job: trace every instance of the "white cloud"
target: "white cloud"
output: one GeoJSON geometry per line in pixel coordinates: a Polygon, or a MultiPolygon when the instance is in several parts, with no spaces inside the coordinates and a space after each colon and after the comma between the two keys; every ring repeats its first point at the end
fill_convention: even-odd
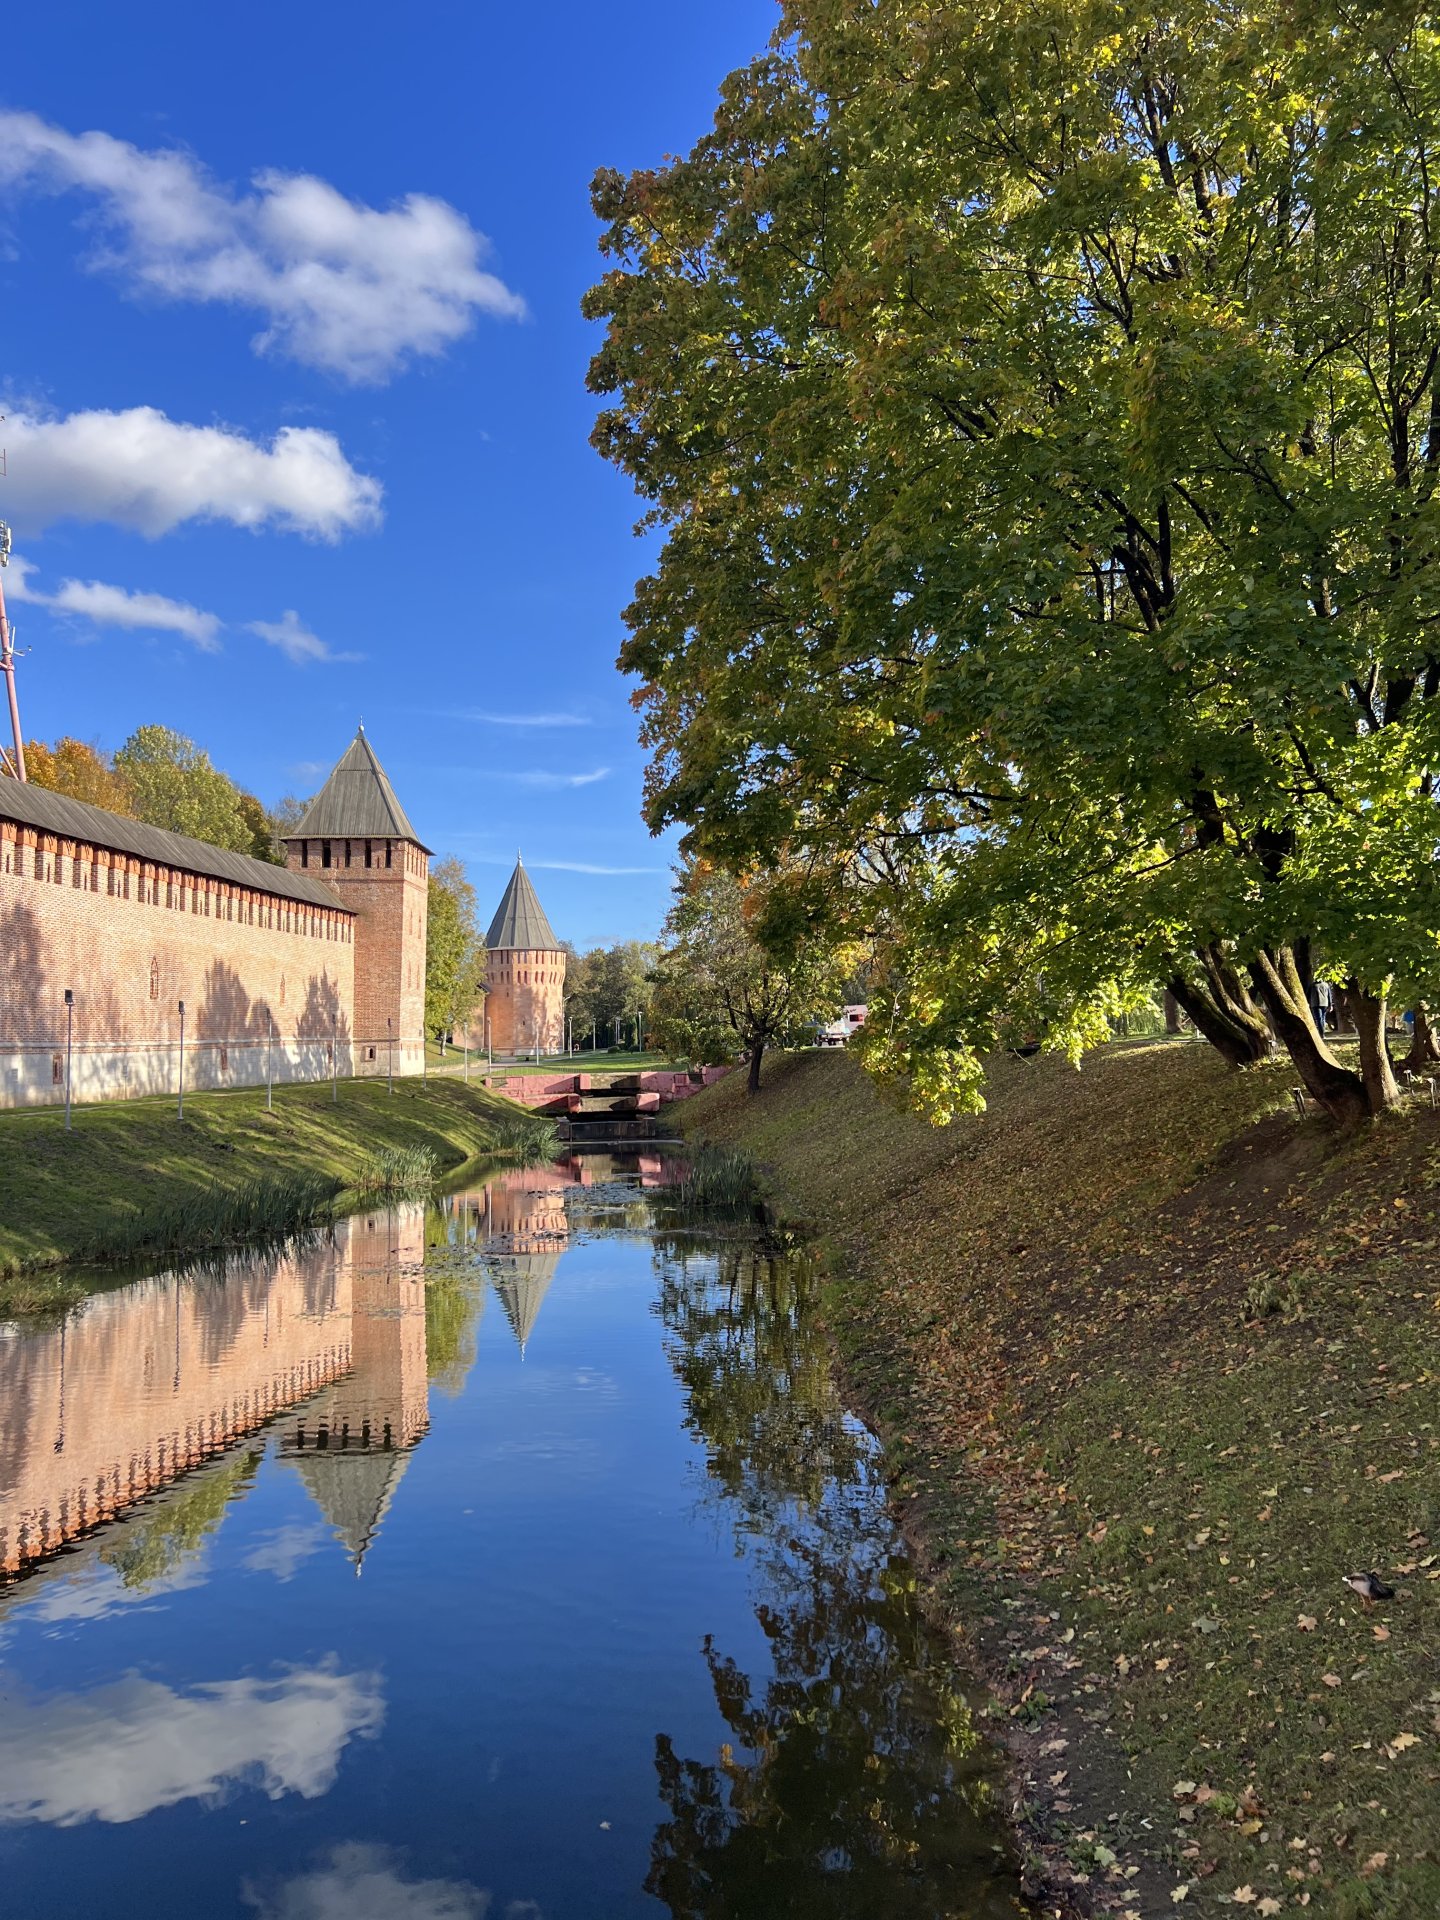
{"type": "Polygon", "coordinates": [[[328,541],[380,524],[382,491],[379,482],[351,467],[333,433],[315,428],[283,427],[268,446],[236,429],[176,422],[152,406],[120,411],[91,410],[53,419],[15,411],[5,421],[10,485],[7,516],[19,530],[34,532],[61,520],[102,522],[155,537],[190,521],[221,521],[252,530],[273,527],[328,541]]]}
{"type": "Polygon", "coordinates": [[[360,661],[365,656],[352,652],[337,652],[306,627],[293,609],[286,609],[278,622],[257,621],[249,623],[248,630],[279,649],[293,665],[346,663],[360,661]]]}
{"type": "Polygon", "coordinates": [[[538,713],[504,713],[480,710],[464,710],[456,711],[452,709],[436,716],[469,722],[535,729],[582,727],[592,724],[588,717],[566,712],[538,713]]]}
{"type": "Polygon", "coordinates": [[[317,1525],[288,1524],[262,1536],[242,1562],[249,1571],[272,1574],[280,1583],[288,1583],[305,1561],[323,1548],[326,1542],[325,1530],[317,1525]]]}
{"type": "Polygon", "coordinates": [[[52,594],[33,585],[34,566],[14,556],[8,571],[17,576],[6,582],[9,599],[84,618],[98,626],[175,633],[193,642],[202,652],[218,652],[222,622],[214,614],[157,593],[133,591],[98,581],[64,580],[52,594]]]}
{"type": "Polygon", "coordinates": [[[377,1676],[344,1673],[325,1665],[290,1671],[270,1682],[249,1678],[202,1684],[185,1693],[135,1674],[87,1693],[6,1700],[6,1739],[0,1745],[0,1820],[73,1826],[94,1818],[107,1823],[125,1823],[190,1799],[212,1799],[243,1779],[254,1779],[272,1799],[290,1792],[314,1799],[330,1789],[349,1739],[377,1734],[385,1713],[377,1676]]]}
{"type": "Polygon", "coordinates": [[[406,1880],[398,1870],[393,1852],[382,1847],[350,1842],[331,1849],[327,1866],[287,1881],[267,1895],[247,1886],[243,1897],[266,1920],[481,1920],[489,1905],[489,1896],[469,1883],[441,1879],[406,1880]]]}
{"type": "Polygon", "coordinates": [[[167,300],[225,303],[259,312],[265,324],[252,342],[257,352],[275,352],[355,382],[380,382],[414,356],[436,356],[466,334],[479,314],[515,320],[525,313],[524,301],[483,265],[489,243],[454,206],[431,196],[411,193],[384,211],[353,201],[318,177],[261,170],[245,192],[214,180],[193,157],[176,149],[144,150],[100,131],[75,135],[28,112],[0,112],[0,183],[43,191],[79,190],[97,200],[106,241],[91,258],[94,266],[117,273],[133,288],[167,300]]]}
{"type": "Polygon", "coordinates": [[[596,784],[609,777],[611,770],[606,766],[586,772],[562,773],[545,770],[527,770],[508,773],[503,771],[485,770],[485,777],[539,789],[568,789],[581,788],[596,784]]]}
{"type": "Polygon", "coordinates": [[[597,876],[622,876],[647,875],[668,872],[667,868],[651,866],[621,866],[596,864],[581,862],[536,860],[526,863],[537,870],[561,871],[597,876]]]}

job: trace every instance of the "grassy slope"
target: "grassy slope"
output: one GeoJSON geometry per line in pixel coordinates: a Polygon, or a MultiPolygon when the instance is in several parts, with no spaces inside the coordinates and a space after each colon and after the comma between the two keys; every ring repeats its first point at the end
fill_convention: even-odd
{"type": "Polygon", "coordinates": [[[417,1080],[398,1081],[392,1097],[381,1080],[342,1083],[334,1106],[329,1085],[276,1088],[273,1112],[266,1113],[264,1089],[190,1096],[181,1122],[171,1101],[151,1099],[76,1109],[73,1133],[64,1133],[62,1112],[46,1110],[0,1114],[0,1275],[60,1262],[103,1233],[108,1222],[135,1216],[154,1204],[261,1176],[322,1172],[349,1182],[380,1147],[427,1147],[445,1170],[488,1150],[490,1116],[517,1111],[509,1101],[448,1079],[423,1088],[417,1080]]]}
{"type": "Polygon", "coordinates": [[[987,1116],[938,1133],[887,1107],[845,1057],[808,1055],[777,1063],[753,1104],[736,1077],[681,1110],[687,1131],[747,1143],[844,1256],[831,1316],[859,1390],[884,1427],[907,1512],[930,1554],[938,1590],[998,1681],[1027,1788],[1030,1835],[1090,1874],[1090,1892],[1121,1911],[1404,1916],[1440,1913],[1435,1811],[1440,1767],[1440,1484],[1435,1395],[1440,1299],[1440,1117],[1419,1103],[1348,1144],[1289,1112],[1285,1066],[1231,1075],[1208,1048],[1182,1043],[1109,1048],[1077,1074],[1058,1061],[998,1063],[987,1116]],[[1399,1598],[1368,1612],[1341,1585],[1342,1572],[1370,1566],[1390,1574],[1399,1598]]]}

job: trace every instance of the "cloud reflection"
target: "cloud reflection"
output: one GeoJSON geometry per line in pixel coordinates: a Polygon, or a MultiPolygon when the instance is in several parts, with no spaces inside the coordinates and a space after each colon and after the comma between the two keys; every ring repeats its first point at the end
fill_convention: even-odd
{"type": "Polygon", "coordinates": [[[490,1904],[489,1894],[466,1882],[439,1879],[407,1880],[399,1870],[398,1856],[384,1847],[348,1842],[332,1849],[323,1867],[284,1882],[268,1893],[246,1887],[244,1899],[265,1920],[482,1920],[490,1904]]]}
{"type": "Polygon", "coordinates": [[[384,1717],[384,1705],[377,1674],[343,1674],[329,1664],[288,1670],[270,1681],[246,1678],[202,1684],[186,1692],[134,1675],[84,1694],[13,1698],[6,1703],[4,1743],[0,1747],[0,1820],[73,1826],[92,1819],[121,1824],[189,1799],[216,1800],[242,1782],[258,1785],[273,1799],[292,1792],[311,1799],[329,1791],[343,1750],[351,1738],[375,1735],[384,1717]]]}

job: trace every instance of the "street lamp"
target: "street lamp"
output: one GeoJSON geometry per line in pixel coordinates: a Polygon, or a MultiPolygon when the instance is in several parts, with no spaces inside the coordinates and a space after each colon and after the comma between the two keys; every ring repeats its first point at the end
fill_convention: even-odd
{"type": "Polygon", "coordinates": [[[338,1105],[338,1010],[332,1010],[332,1105],[338,1105]]]}
{"type": "Polygon", "coordinates": [[[388,1071],[388,1091],[393,1096],[394,1058],[394,1041],[393,1018],[387,1015],[388,1071]]]}
{"type": "Polygon", "coordinates": [[[64,992],[64,1002],[67,1018],[67,1030],[65,1076],[65,1131],[72,1130],[71,1108],[72,1104],[72,1067],[73,1021],[75,999],[73,990],[67,988],[64,992]]]}
{"type": "Polygon", "coordinates": [[[273,1068],[272,1057],[273,1035],[273,1015],[267,1006],[266,1098],[267,1111],[273,1110],[273,1068]]]}
{"type": "Polygon", "coordinates": [[[178,1099],[177,1117],[183,1119],[185,1057],[185,1020],[186,1010],[185,1003],[182,998],[178,1003],[179,1025],[178,1099]]]}

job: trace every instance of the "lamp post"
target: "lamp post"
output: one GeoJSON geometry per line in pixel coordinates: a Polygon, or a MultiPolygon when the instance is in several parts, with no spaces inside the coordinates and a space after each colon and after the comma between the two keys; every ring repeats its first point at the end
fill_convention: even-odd
{"type": "Polygon", "coordinates": [[[186,1010],[185,1003],[182,998],[178,1003],[179,1025],[178,1099],[177,1117],[183,1119],[185,1059],[185,1020],[186,1010]]]}
{"type": "Polygon", "coordinates": [[[394,1058],[394,1041],[393,1018],[387,1015],[388,1076],[388,1092],[393,1096],[394,1058]]]}
{"type": "Polygon", "coordinates": [[[64,992],[64,1001],[67,1019],[67,1030],[65,1076],[65,1131],[72,1130],[71,1108],[72,1104],[72,1070],[73,1020],[75,999],[73,990],[67,988],[64,992]]]}
{"type": "Polygon", "coordinates": [[[485,1041],[487,1056],[487,1069],[493,1072],[493,1052],[491,1022],[487,1012],[485,1019],[485,1041]]]}
{"type": "Polygon", "coordinates": [[[421,1043],[422,1087],[428,1087],[428,1037],[422,1024],[421,1043]]]}
{"type": "Polygon", "coordinates": [[[267,1006],[266,1088],[266,1101],[267,1111],[273,1110],[273,1068],[272,1055],[273,1033],[273,1016],[267,1006]]]}
{"type": "Polygon", "coordinates": [[[338,1105],[338,1010],[332,1010],[332,1105],[338,1105]]]}

